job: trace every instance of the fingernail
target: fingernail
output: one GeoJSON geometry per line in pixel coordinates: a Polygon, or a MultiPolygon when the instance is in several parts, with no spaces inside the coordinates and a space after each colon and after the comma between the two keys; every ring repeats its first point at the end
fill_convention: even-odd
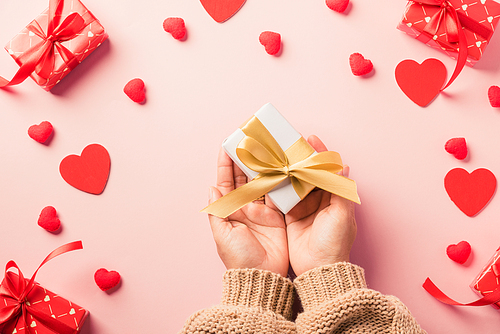
{"type": "Polygon", "coordinates": [[[212,187],[209,187],[209,199],[212,199],[213,195],[213,192],[212,187]]]}
{"type": "Polygon", "coordinates": [[[350,167],[348,165],[344,165],[343,167],[343,171],[342,172],[343,176],[348,177],[349,177],[350,167]]]}

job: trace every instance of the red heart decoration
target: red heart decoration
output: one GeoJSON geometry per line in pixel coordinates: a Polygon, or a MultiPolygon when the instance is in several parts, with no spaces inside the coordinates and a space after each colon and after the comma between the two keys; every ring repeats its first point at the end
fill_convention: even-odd
{"type": "Polygon", "coordinates": [[[453,244],[448,246],[446,250],[446,252],[449,258],[454,261],[458,263],[463,264],[466,262],[469,257],[471,253],[471,248],[470,244],[466,241],[462,241],[457,244],[453,244]]]}
{"type": "Polygon", "coordinates": [[[137,103],[142,103],[144,102],[146,97],[145,94],[145,85],[142,79],[138,78],[129,81],[125,86],[123,90],[126,95],[133,101],[137,103]]]}
{"type": "Polygon", "coordinates": [[[474,216],[486,206],[492,197],[496,189],[496,179],[493,173],[487,169],[481,168],[476,170],[469,174],[467,171],[461,168],[456,168],[449,171],[445,177],[444,184],[447,192],[450,198],[460,210],[470,217],[474,216]]]}
{"type": "Polygon", "coordinates": [[[200,0],[202,5],[208,13],[216,22],[221,23],[227,20],[231,17],[242,7],[246,0],[200,0]]]}
{"type": "Polygon", "coordinates": [[[499,107],[500,107],[500,87],[496,86],[491,86],[488,90],[488,96],[490,103],[491,106],[496,108],[499,107]]]}
{"type": "Polygon", "coordinates": [[[62,160],[59,167],[60,173],[65,181],[72,186],[82,191],[97,195],[102,193],[106,185],[108,179],[110,167],[110,157],[108,151],[102,146],[98,144],[91,144],[84,148],[80,156],[76,155],[69,155],[62,160]]]}
{"type": "Polygon", "coordinates": [[[462,160],[466,158],[468,153],[467,147],[466,143],[465,138],[453,138],[449,140],[448,140],[445,145],[445,149],[448,153],[453,154],[456,159],[462,160]]]}
{"type": "Polygon", "coordinates": [[[57,231],[60,227],[60,221],[57,216],[57,213],[55,208],[51,206],[46,206],[41,212],[38,221],[38,225],[48,231],[53,232],[57,231]]]}
{"type": "Polygon", "coordinates": [[[181,18],[175,17],[172,17],[165,19],[163,23],[163,27],[165,31],[171,34],[174,39],[181,40],[186,36],[187,31],[186,29],[184,20],[181,18]]]}
{"type": "Polygon", "coordinates": [[[94,279],[99,288],[103,291],[106,291],[113,288],[118,285],[121,279],[121,277],[119,273],[115,271],[109,271],[104,268],[101,268],[96,271],[94,275],[94,279]]]}
{"type": "Polygon", "coordinates": [[[404,60],[398,64],[395,70],[395,75],[397,83],[400,88],[413,102],[422,107],[427,106],[440,92],[446,79],[447,72],[446,68],[442,62],[436,59],[427,59],[422,64],[418,64],[415,60],[404,60]]]}
{"type": "Polygon", "coordinates": [[[40,143],[45,143],[51,135],[53,132],[53,127],[51,123],[47,121],[43,121],[38,125],[34,125],[30,126],[28,130],[28,134],[31,138],[40,143]]]}
{"type": "Polygon", "coordinates": [[[326,0],[326,4],[330,9],[335,11],[339,13],[343,13],[347,8],[349,4],[349,0],[326,0]]]}
{"type": "Polygon", "coordinates": [[[352,73],[357,76],[360,76],[365,75],[369,73],[373,70],[373,66],[372,62],[368,59],[365,59],[363,55],[359,53],[352,53],[349,58],[349,62],[351,69],[352,73]]]}
{"type": "Polygon", "coordinates": [[[259,38],[259,42],[264,46],[267,53],[271,55],[274,55],[278,53],[281,47],[281,35],[278,33],[269,31],[265,31],[260,34],[259,38]]]}

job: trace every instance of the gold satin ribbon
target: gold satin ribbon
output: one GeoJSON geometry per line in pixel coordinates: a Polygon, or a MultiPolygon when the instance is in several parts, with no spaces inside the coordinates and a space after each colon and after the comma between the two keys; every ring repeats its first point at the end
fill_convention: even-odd
{"type": "Polygon", "coordinates": [[[254,116],[240,129],[247,135],[238,145],[236,152],[238,157],[245,166],[259,173],[253,180],[227,194],[202,210],[203,212],[223,218],[227,217],[247,204],[266,194],[287,178],[290,179],[296,193],[301,200],[313,189],[317,187],[359,204],[360,200],[357,193],[355,181],[336,174],[342,170],[343,166],[339,153],[328,151],[312,155],[315,151],[302,137],[284,152],[280,146],[264,125],[254,116]]]}

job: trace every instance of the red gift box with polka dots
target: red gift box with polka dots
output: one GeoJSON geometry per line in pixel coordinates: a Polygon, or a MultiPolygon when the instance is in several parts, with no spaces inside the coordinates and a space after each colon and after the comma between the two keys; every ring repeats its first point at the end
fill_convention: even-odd
{"type": "MultiPolygon", "coordinates": [[[[26,298],[24,307],[29,312],[20,312],[18,316],[14,318],[15,324],[15,328],[8,332],[8,334],[29,334],[49,334],[60,333],[57,329],[52,328],[44,323],[43,319],[37,319],[37,314],[41,313],[52,318],[65,325],[65,331],[75,334],[79,333],[84,322],[88,314],[88,311],[74,303],[54,293],[35,283],[33,288],[26,298]]],[[[7,307],[18,303],[15,299],[4,296],[2,292],[5,288],[5,280],[9,279],[13,282],[18,281],[18,275],[12,272],[7,272],[5,277],[0,286],[0,305],[7,307]]],[[[6,334],[6,327],[1,327],[0,332],[6,334]]]]}
{"type": "MultiPolygon", "coordinates": [[[[415,38],[420,40],[429,46],[445,53],[454,59],[457,59],[458,42],[449,42],[445,22],[440,24],[435,34],[431,36],[427,33],[423,32],[433,16],[440,11],[446,6],[456,11],[467,41],[467,50],[468,52],[467,65],[472,66],[481,58],[494,32],[500,18],[500,4],[492,0],[444,0],[441,5],[433,5],[422,3],[415,1],[409,1],[406,6],[403,17],[397,28],[402,31],[415,38]]],[[[433,1],[439,4],[439,0],[433,1]]]]}
{"type": "MultiPolygon", "coordinates": [[[[500,249],[499,247],[493,256],[484,267],[478,276],[473,281],[470,286],[475,292],[482,296],[490,294],[495,290],[500,288],[500,249]]],[[[496,309],[500,309],[500,302],[491,305],[496,309]]]]}
{"type": "MultiPolygon", "coordinates": [[[[60,19],[60,23],[71,14],[77,13],[84,19],[84,27],[73,39],[54,43],[61,45],[72,53],[74,58],[69,62],[65,61],[63,56],[60,51],[60,46],[55,45],[54,50],[55,55],[53,68],[51,72],[47,77],[43,77],[34,72],[31,74],[31,78],[40,86],[48,92],[67,75],[68,75],[75,66],[80,63],[87,57],[106,40],[108,36],[98,19],[78,0],[63,0],[64,4],[60,19]]],[[[49,17],[49,7],[27,26],[6,44],[5,48],[10,55],[14,58],[20,67],[23,63],[22,55],[26,52],[33,46],[43,41],[43,38],[33,32],[36,29],[47,33],[49,17]]]]}

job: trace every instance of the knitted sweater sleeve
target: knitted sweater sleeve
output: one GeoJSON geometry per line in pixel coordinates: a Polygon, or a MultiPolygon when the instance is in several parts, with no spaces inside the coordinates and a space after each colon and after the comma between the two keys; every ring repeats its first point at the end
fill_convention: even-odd
{"type": "Polygon", "coordinates": [[[296,334],[295,325],[291,320],[294,288],[290,280],[272,272],[255,269],[233,269],[225,272],[223,280],[223,291],[222,300],[220,304],[210,308],[196,312],[187,320],[181,333],[207,334],[212,333],[259,333],[296,334]]]}
{"type": "Polygon", "coordinates": [[[298,315],[296,322],[297,333],[396,333],[422,334],[426,333],[420,327],[404,304],[396,297],[384,295],[376,291],[367,289],[363,268],[346,262],[315,268],[297,277],[294,282],[298,294],[305,312],[298,315]]]}

